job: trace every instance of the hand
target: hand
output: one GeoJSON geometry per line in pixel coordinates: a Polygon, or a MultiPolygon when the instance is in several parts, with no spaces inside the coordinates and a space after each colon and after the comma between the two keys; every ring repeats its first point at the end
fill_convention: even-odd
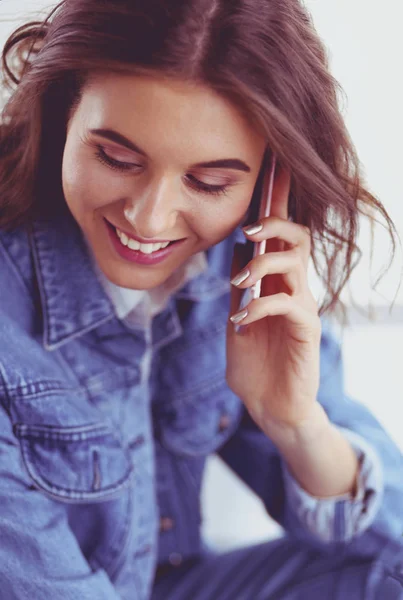
{"type": "MultiPolygon", "coordinates": [[[[260,221],[261,230],[253,235],[245,235],[254,242],[267,239],[266,255],[253,258],[241,273],[248,276],[231,291],[231,315],[241,327],[241,332],[237,333],[232,322],[228,323],[227,338],[227,381],[232,390],[242,399],[251,415],[260,427],[272,437],[282,429],[294,430],[309,420],[311,415],[317,414],[319,406],[316,400],[319,384],[319,370],[321,325],[316,302],[308,287],[307,272],[310,255],[310,233],[305,227],[288,221],[288,200],[290,189],[290,175],[285,171],[280,171],[276,178],[273,194],[271,216],[260,221]],[[237,317],[242,291],[250,286],[262,278],[261,298],[252,301],[237,317]]],[[[235,252],[233,266],[233,276],[239,273],[239,256],[235,252]]]]}

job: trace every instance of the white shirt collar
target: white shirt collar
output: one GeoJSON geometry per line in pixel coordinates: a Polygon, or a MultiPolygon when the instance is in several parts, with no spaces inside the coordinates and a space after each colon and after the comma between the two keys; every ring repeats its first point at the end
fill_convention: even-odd
{"type": "Polygon", "coordinates": [[[185,263],[171,275],[169,279],[159,286],[150,290],[138,290],[117,286],[106,278],[97,265],[96,268],[100,281],[107,295],[111,301],[114,307],[116,316],[120,319],[127,320],[132,324],[140,325],[148,323],[153,317],[164,309],[170,298],[176,291],[182,287],[189,281],[207,270],[208,266],[206,255],[203,251],[194,255],[185,263]]]}

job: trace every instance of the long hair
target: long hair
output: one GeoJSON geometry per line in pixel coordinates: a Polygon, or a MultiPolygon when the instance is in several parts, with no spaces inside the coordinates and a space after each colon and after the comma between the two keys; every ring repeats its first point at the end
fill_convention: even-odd
{"type": "Polygon", "coordinates": [[[336,307],[342,289],[361,255],[356,244],[360,214],[375,219],[377,213],[383,218],[391,235],[394,250],[394,226],[382,204],[365,188],[358,159],[342,118],[339,106],[340,88],[329,71],[326,53],[307,12],[299,0],[127,0],[63,0],[44,21],[28,23],[15,31],[5,45],[2,57],[3,76],[12,93],[2,113],[0,125],[0,228],[25,225],[37,216],[57,209],[63,199],[61,184],[61,168],[68,116],[89,76],[93,73],[112,70],[136,73],[156,73],[206,84],[237,105],[267,138],[268,147],[277,154],[279,165],[291,171],[290,217],[310,229],[313,241],[312,256],[316,270],[326,289],[322,310],[336,307]]]}

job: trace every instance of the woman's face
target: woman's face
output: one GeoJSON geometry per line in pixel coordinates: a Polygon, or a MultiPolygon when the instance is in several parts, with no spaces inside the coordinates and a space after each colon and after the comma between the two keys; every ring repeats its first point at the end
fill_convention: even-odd
{"type": "Polygon", "coordinates": [[[234,105],[204,86],[164,79],[113,74],[93,79],[85,88],[80,102],[69,121],[63,161],[63,186],[65,198],[70,210],[83,232],[103,273],[115,284],[132,289],[150,289],[162,283],[191,256],[223,240],[241,223],[248,208],[265,149],[265,140],[246,120],[234,105]]]}

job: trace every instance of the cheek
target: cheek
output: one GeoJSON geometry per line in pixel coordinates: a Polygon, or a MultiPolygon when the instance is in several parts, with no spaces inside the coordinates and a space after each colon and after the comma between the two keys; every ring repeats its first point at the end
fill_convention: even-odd
{"type": "Polygon", "coordinates": [[[89,155],[87,149],[83,150],[67,143],[63,157],[62,174],[62,180],[64,196],[69,207],[73,214],[80,214],[84,212],[92,211],[109,204],[113,203],[124,195],[124,191],[121,187],[120,183],[113,173],[109,173],[105,167],[97,161],[95,157],[89,155]]]}
{"type": "Polygon", "coordinates": [[[204,210],[200,210],[198,215],[195,215],[195,226],[198,230],[200,239],[205,240],[206,244],[213,245],[223,240],[235,230],[238,226],[243,224],[250,202],[249,195],[237,199],[229,198],[217,199],[216,204],[212,200],[208,200],[204,210]]]}

